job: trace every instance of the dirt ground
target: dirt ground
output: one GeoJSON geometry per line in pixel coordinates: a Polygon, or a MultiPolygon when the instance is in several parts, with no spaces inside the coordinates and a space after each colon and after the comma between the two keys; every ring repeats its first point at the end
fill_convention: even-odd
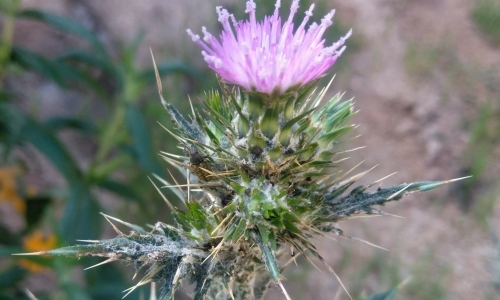
{"type": "MultiPolygon", "coordinates": [[[[378,179],[394,172],[399,172],[385,181],[383,185],[424,180],[444,180],[467,175],[467,158],[470,142],[471,120],[477,117],[478,109],[491,96],[480,74],[500,69],[500,51],[481,36],[470,17],[475,1],[459,0],[424,0],[420,1],[398,0],[335,0],[327,6],[337,9],[336,19],[352,29],[359,46],[342,59],[347,60],[332,88],[332,93],[345,90],[347,98],[355,97],[355,107],[360,110],[353,122],[362,125],[356,130],[362,136],[351,143],[352,148],[363,146],[367,147],[351,153],[351,162],[346,168],[366,159],[363,168],[380,165],[365,177],[366,182],[378,179]]],[[[488,299],[500,299],[492,284],[491,261],[494,255],[489,231],[481,226],[460,203],[460,183],[421,195],[412,195],[397,203],[392,203],[383,209],[388,212],[405,218],[387,217],[354,220],[341,224],[346,234],[367,240],[390,250],[385,251],[349,240],[318,239],[319,250],[339,274],[349,290],[368,294],[382,291],[410,278],[399,299],[488,299]],[[446,287],[446,298],[434,298],[419,291],[416,284],[423,290],[436,284],[446,287]],[[360,286],[355,280],[362,275],[364,279],[360,286]]],[[[148,0],[143,1],[123,0],[45,0],[23,0],[25,7],[36,7],[74,17],[95,29],[108,45],[115,48],[117,40],[131,41],[140,28],[147,34],[137,56],[140,64],[150,64],[149,47],[164,57],[192,59],[202,66],[201,55],[185,33],[186,26],[198,31],[203,24],[212,29],[216,26],[215,4],[243,10],[244,1],[148,0]]],[[[285,284],[294,299],[347,299],[333,276],[317,271],[302,260],[299,267],[290,266],[285,284]]],[[[53,49],[64,43],[51,31],[26,22],[20,25],[16,34],[17,42],[50,54],[53,49]]],[[[488,180],[482,183],[485,189],[494,186],[499,169],[494,159],[486,170],[488,180]]],[[[492,228],[500,228],[500,201],[495,201],[489,219],[492,228]]],[[[266,299],[284,299],[278,289],[272,289],[266,299]]],[[[499,161],[498,148],[493,156],[499,161]]]]}

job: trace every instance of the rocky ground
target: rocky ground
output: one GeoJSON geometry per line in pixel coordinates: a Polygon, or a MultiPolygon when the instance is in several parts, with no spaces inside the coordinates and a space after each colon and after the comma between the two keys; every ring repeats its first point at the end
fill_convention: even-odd
{"type": "MultiPolygon", "coordinates": [[[[422,180],[442,180],[468,175],[474,163],[472,158],[483,140],[473,140],[472,134],[481,106],[490,105],[492,110],[498,109],[500,80],[500,51],[479,30],[471,17],[475,2],[464,0],[420,1],[398,0],[335,0],[326,5],[337,10],[337,20],[346,28],[353,27],[355,44],[343,60],[331,92],[346,91],[346,98],[355,97],[356,108],[360,110],[353,122],[361,125],[357,131],[361,136],[351,143],[352,148],[363,146],[367,147],[351,153],[352,161],[346,168],[366,159],[363,168],[380,165],[366,176],[366,181],[375,180],[394,172],[398,174],[386,180],[383,185],[422,180]]],[[[475,180],[478,187],[471,193],[464,192],[464,184],[458,184],[422,195],[411,195],[402,202],[389,205],[385,211],[405,218],[389,217],[353,220],[342,225],[346,234],[365,239],[390,250],[386,252],[355,241],[319,239],[320,251],[339,274],[348,288],[355,296],[382,291],[411,278],[400,293],[400,299],[500,299],[493,287],[492,261],[494,253],[489,229],[484,226],[486,218],[492,228],[500,228],[500,203],[494,193],[499,177],[499,146],[493,145],[488,152],[487,168],[475,180]],[[476,213],[485,200],[491,203],[484,214],[476,213]]],[[[146,36],[139,49],[138,62],[144,65],[150,64],[149,48],[163,58],[192,59],[202,67],[201,55],[185,33],[185,28],[199,29],[203,25],[214,29],[216,25],[214,4],[242,9],[244,1],[150,0],[141,1],[125,0],[49,0],[43,1],[23,0],[23,6],[40,8],[73,17],[94,29],[111,48],[118,47],[118,40],[130,42],[141,28],[146,36]]],[[[347,299],[344,293],[337,294],[339,286],[334,277],[319,272],[302,260],[299,267],[290,266],[285,284],[295,299],[347,299]]],[[[29,22],[21,22],[16,30],[16,42],[38,50],[48,55],[68,42],[50,30],[29,22]]],[[[283,299],[278,289],[273,289],[267,299],[283,299]]],[[[46,106],[50,113],[57,105],[46,106]]]]}

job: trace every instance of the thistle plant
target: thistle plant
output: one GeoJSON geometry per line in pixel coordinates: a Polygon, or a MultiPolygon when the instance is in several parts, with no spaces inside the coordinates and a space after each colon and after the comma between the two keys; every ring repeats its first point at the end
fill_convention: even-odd
{"type": "Polygon", "coordinates": [[[177,128],[176,132],[169,132],[184,151],[184,156],[161,152],[161,156],[173,167],[187,174],[185,180],[172,186],[165,180],[157,177],[165,186],[177,189],[183,204],[178,208],[162,195],[172,212],[174,224],[157,222],[151,230],[105,215],[118,233],[118,237],[54,250],[34,253],[73,256],[95,256],[108,258],[98,265],[119,260],[132,264],[143,277],[129,292],[144,284],[157,281],[162,285],[159,299],[170,300],[183,281],[195,285],[193,299],[262,299],[268,287],[274,283],[281,287],[286,298],[291,299],[281,284],[281,272],[297,255],[302,255],[311,263],[317,259],[338,279],[311,241],[312,237],[333,234],[348,238],[338,226],[339,222],[365,215],[386,215],[377,207],[391,201],[397,201],[409,193],[428,191],[451,181],[405,183],[387,188],[369,189],[384,179],[365,185],[355,186],[356,181],[370,170],[353,175],[353,170],[343,171],[338,166],[344,159],[340,146],[354,126],[346,123],[355,115],[352,100],[343,100],[340,93],[323,103],[328,87],[318,88],[318,81],[343,53],[350,31],[331,46],[326,46],[322,36],[332,23],[333,11],[327,14],[320,23],[308,25],[314,6],[310,7],[300,25],[295,30],[293,19],[299,8],[299,0],[293,0],[288,19],[282,23],[279,14],[280,0],[274,14],[257,23],[255,16],[256,4],[251,0],[246,3],[247,21],[238,21],[222,7],[216,7],[223,29],[219,40],[202,27],[203,39],[188,29],[188,34],[203,49],[202,54],[208,64],[219,76],[220,90],[207,92],[202,111],[192,109],[192,116],[185,117],[162,97],[161,83],[157,76],[161,100],[177,128]],[[119,223],[128,227],[131,233],[124,233],[113,224],[119,223]]]}

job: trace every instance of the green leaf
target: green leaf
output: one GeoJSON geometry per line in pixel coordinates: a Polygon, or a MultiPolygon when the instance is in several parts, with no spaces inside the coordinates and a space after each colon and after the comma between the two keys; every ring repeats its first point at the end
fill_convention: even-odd
{"type": "MultiPolygon", "coordinates": [[[[88,292],[93,300],[119,300],[124,295],[121,295],[122,291],[129,287],[129,283],[124,278],[124,271],[119,269],[119,264],[109,264],[104,267],[98,268],[93,268],[85,271],[85,274],[88,292]]],[[[88,266],[91,266],[103,261],[101,258],[93,258],[88,260],[88,266]]],[[[138,298],[138,293],[135,297],[138,298]]],[[[134,295],[130,295],[132,298],[134,295]]]]}
{"type": "MultiPolygon", "coordinates": [[[[0,223],[0,245],[5,245],[17,243],[18,238],[14,236],[8,228],[4,225],[0,223]]],[[[0,250],[1,250],[6,250],[1,247],[0,246],[0,250]]],[[[2,252],[0,251],[0,252],[1,254],[2,252]]]]}
{"type": "Polygon", "coordinates": [[[262,132],[267,138],[271,139],[275,136],[279,129],[279,109],[277,104],[274,108],[268,108],[265,112],[260,123],[262,132]]]}
{"type": "Polygon", "coordinates": [[[62,87],[66,87],[66,83],[65,79],[56,68],[54,64],[49,60],[36,53],[26,49],[19,47],[13,47],[11,51],[11,60],[16,63],[27,69],[35,71],[48,78],[52,80],[62,87]]]}
{"type": "MultiPolygon", "coordinates": [[[[40,151],[45,154],[54,165],[64,176],[68,183],[76,182],[82,180],[82,174],[69,154],[64,147],[49,129],[27,116],[24,116],[24,125],[22,129],[24,140],[31,143],[40,151]]],[[[20,118],[21,114],[19,114],[20,118]]]]}
{"type": "Polygon", "coordinates": [[[397,291],[396,289],[392,289],[383,293],[375,294],[367,298],[362,299],[364,300],[391,300],[395,298],[397,291]]]}
{"type": "Polygon", "coordinates": [[[96,93],[96,95],[105,100],[109,101],[109,97],[108,93],[101,83],[85,72],[60,62],[54,61],[54,68],[59,74],[62,77],[69,83],[77,83],[82,84],[85,89],[90,90],[96,93]]]}
{"type": "Polygon", "coordinates": [[[232,236],[232,241],[235,242],[242,236],[244,235],[244,232],[246,228],[246,220],[243,218],[241,218],[232,236]]]}
{"type": "Polygon", "coordinates": [[[87,89],[89,88],[95,92],[100,97],[107,99],[108,95],[102,86],[94,79],[86,73],[71,67],[61,62],[50,60],[32,51],[19,47],[12,47],[11,56],[12,61],[29,70],[35,71],[53,81],[61,87],[66,88],[68,83],[73,82],[83,84],[87,89]]]}
{"type": "Polygon", "coordinates": [[[343,216],[347,216],[361,211],[370,212],[372,206],[385,204],[387,202],[400,200],[406,195],[413,192],[425,192],[446,184],[456,181],[464,179],[469,177],[455,179],[446,181],[431,182],[433,181],[420,182],[416,182],[408,184],[402,184],[383,189],[379,189],[374,192],[364,193],[356,189],[350,194],[340,198],[336,198],[353,183],[353,181],[345,183],[341,186],[335,187],[330,194],[325,194],[326,198],[324,203],[328,205],[328,209],[333,219],[343,216]]]}
{"type": "Polygon", "coordinates": [[[23,269],[19,267],[15,266],[0,274],[0,290],[11,287],[15,284],[23,279],[27,272],[23,269]]]}
{"type": "Polygon", "coordinates": [[[81,131],[85,133],[92,134],[97,132],[97,128],[94,124],[89,121],[81,119],[69,117],[55,117],[43,122],[47,127],[54,131],[57,131],[65,129],[76,129],[81,131]]]}
{"type": "Polygon", "coordinates": [[[71,300],[92,300],[92,299],[88,293],[78,285],[71,282],[70,281],[66,282],[63,281],[62,289],[63,287],[63,289],[71,300]]]}
{"type": "Polygon", "coordinates": [[[77,182],[73,182],[69,187],[69,193],[65,209],[60,224],[60,232],[66,242],[72,242],[76,239],[94,239],[99,236],[102,219],[98,217],[98,214],[101,209],[98,203],[91,193],[88,186],[81,181],[77,182]]]}
{"type": "Polygon", "coordinates": [[[101,222],[97,215],[100,210],[99,206],[90,191],[80,171],[77,167],[75,162],[64,147],[48,128],[25,116],[22,131],[23,140],[30,143],[46,156],[64,177],[68,185],[68,197],[64,213],[60,225],[61,234],[67,242],[71,242],[77,239],[91,239],[97,237],[98,235],[101,222]]]}
{"type": "Polygon", "coordinates": [[[347,133],[353,129],[355,127],[351,126],[345,126],[343,127],[337,128],[330,132],[321,136],[322,137],[318,138],[317,142],[321,148],[324,148],[333,142],[339,137],[347,133]]]}
{"type": "Polygon", "coordinates": [[[94,33],[82,25],[68,18],[63,17],[50,12],[46,12],[35,10],[22,10],[18,15],[19,18],[24,18],[36,20],[46,23],[46,24],[64,32],[74,34],[84,39],[90,43],[98,52],[98,53],[104,57],[108,57],[107,51],[103,45],[99,40],[94,33]]]}
{"type": "Polygon", "coordinates": [[[300,115],[299,115],[292,119],[288,121],[281,127],[280,132],[279,139],[280,143],[284,145],[284,146],[288,146],[289,141],[291,136],[292,136],[292,129],[295,124],[306,117],[314,111],[316,109],[312,109],[307,111],[300,115]]]}
{"type": "Polygon", "coordinates": [[[300,230],[291,222],[284,220],[286,221],[283,221],[285,228],[291,232],[298,234],[300,234],[302,233],[301,230],[300,230]]]}
{"type": "Polygon", "coordinates": [[[221,211],[221,212],[222,215],[226,215],[230,213],[235,212],[237,208],[237,203],[235,202],[231,202],[231,203],[224,207],[221,211]]]}
{"type": "Polygon", "coordinates": [[[129,186],[109,178],[100,178],[96,183],[97,186],[106,190],[122,197],[127,200],[137,201],[139,199],[139,195],[129,186]]]}
{"type": "Polygon", "coordinates": [[[56,57],[56,61],[60,62],[77,61],[85,64],[91,66],[98,68],[105,72],[109,75],[114,77],[117,76],[117,72],[114,67],[112,63],[99,58],[94,54],[93,54],[81,49],[70,49],[60,54],[56,57]]]}
{"type": "Polygon", "coordinates": [[[46,209],[51,203],[51,198],[41,195],[43,196],[39,196],[33,197],[26,199],[26,206],[25,219],[27,223],[27,227],[25,231],[28,232],[35,226],[36,226],[43,216],[46,209]]]}
{"type": "Polygon", "coordinates": [[[137,156],[139,163],[144,170],[154,173],[162,177],[164,176],[164,172],[157,160],[153,155],[151,144],[150,134],[144,117],[138,107],[134,104],[128,102],[126,110],[126,122],[133,140],[133,148],[137,156]]]}
{"type": "Polygon", "coordinates": [[[252,236],[256,242],[259,246],[262,252],[262,258],[268,270],[271,277],[274,281],[278,280],[280,275],[280,271],[277,260],[275,256],[274,252],[269,245],[263,243],[263,242],[258,232],[254,231],[253,233],[252,231],[252,236]]]}
{"type": "Polygon", "coordinates": [[[201,143],[203,143],[203,136],[200,130],[194,125],[188,122],[176,108],[170,104],[165,102],[164,106],[170,115],[173,121],[175,122],[179,129],[183,131],[188,136],[192,139],[193,139],[201,143]]]}
{"type": "Polygon", "coordinates": [[[0,101],[8,102],[14,100],[14,99],[16,96],[13,92],[6,90],[0,90],[0,101]]]}
{"type": "Polygon", "coordinates": [[[269,240],[269,230],[266,226],[258,225],[257,226],[258,228],[263,242],[264,244],[268,244],[269,240]]]}

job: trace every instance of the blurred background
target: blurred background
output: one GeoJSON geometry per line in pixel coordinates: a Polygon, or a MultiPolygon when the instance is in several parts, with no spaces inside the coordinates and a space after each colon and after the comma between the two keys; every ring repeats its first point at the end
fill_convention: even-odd
{"type": "MultiPolygon", "coordinates": [[[[159,102],[150,54],[152,49],[161,74],[165,99],[187,112],[187,95],[200,107],[204,91],[217,87],[216,78],[203,61],[199,50],[184,31],[187,27],[199,33],[204,25],[214,34],[219,31],[214,5],[223,5],[242,19],[245,4],[243,0],[43,0],[0,0],[0,299],[28,299],[27,288],[40,299],[120,299],[124,289],[132,285],[132,267],[116,263],[85,271],[83,269],[99,261],[94,259],[11,257],[12,253],[39,251],[73,244],[79,239],[112,238],[115,234],[99,212],[140,224],[153,224],[156,220],[169,221],[170,213],[148,179],[153,173],[169,179],[168,165],[155,154],[161,151],[178,151],[174,141],[160,125],[171,128],[172,124],[159,102]]],[[[365,170],[379,164],[363,181],[370,182],[397,171],[384,185],[423,180],[442,180],[471,175],[471,178],[427,194],[410,196],[385,208],[387,212],[400,216],[352,220],[341,225],[347,235],[364,239],[390,250],[385,251],[351,240],[317,239],[320,252],[334,268],[354,297],[361,298],[400,286],[396,299],[430,300],[451,299],[500,299],[500,0],[494,0],[316,0],[315,19],[319,20],[332,8],[336,9],[335,23],[325,36],[330,44],[352,27],[354,33],[347,44],[348,48],[327,77],[337,74],[330,94],[345,91],[345,99],[354,97],[358,114],[352,121],[361,125],[355,133],[362,135],[350,142],[349,148],[366,147],[348,154],[352,158],[342,167],[349,168],[362,160],[365,170]]],[[[294,299],[347,299],[334,278],[317,270],[305,261],[298,260],[299,266],[290,266],[285,274],[285,285],[294,299]]],[[[260,17],[273,11],[274,1],[256,1],[260,17]]],[[[148,296],[148,287],[129,295],[130,300],[148,296]]],[[[272,287],[266,299],[284,299],[278,289],[272,287]]],[[[291,0],[282,0],[283,13],[287,14],[291,0]]],[[[301,11],[305,10],[313,1],[301,0],[301,11]]],[[[185,292],[179,292],[179,299],[188,299],[185,292]]]]}

